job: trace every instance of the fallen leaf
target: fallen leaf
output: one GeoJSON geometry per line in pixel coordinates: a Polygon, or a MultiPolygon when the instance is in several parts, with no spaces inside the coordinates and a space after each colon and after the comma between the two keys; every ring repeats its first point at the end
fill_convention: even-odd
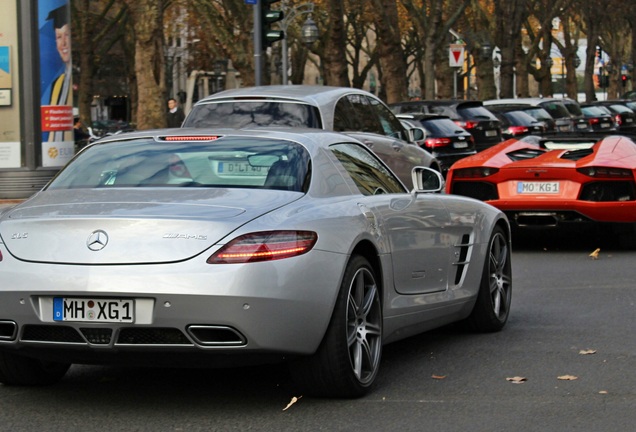
{"type": "Polygon", "coordinates": [[[590,349],[586,350],[581,350],[580,349],[579,354],[584,355],[596,354],[597,351],[593,349],[590,349]]]}
{"type": "Polygon", "coordinates": [[[432,375],[433,380],[434,379],[441,380],[446,378],[446,376],[436,375],[432,375]]]}
{"type": "Polygon", "coordinates": [[[561,380],[577,380],[578,378],[578,377],[570,375],[565,375],[557,377],[559,378],[557,379],[561,380]]]}
{"type": "Polygon", "coordinates": [[[291,402],[290,400],[289,404],[282,410],[285,411],[288,409],[298,401],[298,400],[303,397],[301,396],[297,397],[292,397],[291,402]]]}
{"type": "Polygon", "coordinates": [[[596,248],[592,253],[591,252],[589,256],[596,260],[597,258],[598,260],[599,253],[601,249],[600,248],[596,248]]]}
{"type": "Polygon", "coordinates": [[[506,380],[514,384],[519,384],[523,383],[527,381],[527,379],[528,378],[518,376],[514,377],[506,378],[506,380]]]}

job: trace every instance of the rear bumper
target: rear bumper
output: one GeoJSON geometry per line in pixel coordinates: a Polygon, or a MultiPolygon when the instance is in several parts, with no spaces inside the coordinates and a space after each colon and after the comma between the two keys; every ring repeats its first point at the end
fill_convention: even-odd
{"type": "Polygon", "coordinates": [[[58,356],[71,363],[116,363],[125,358],[145,358],[152,363],[155,356],[193,357],[230,354],[259,355],[311,354],[318,348],[330,319],[346,257],[338,254],[315,251],[291,259],[244,265],[208,265],[203,262],[188,262],[157,266],[67,266],[25,263],[15,260],[4,250],[0,271],[0,350],[12,350],[43,358],[58,356]],[[53,297],[70,297],[104,299],[132,299],[135,303],[135,321],[107,323],[95,322],[57,321],[53,319],[53,297]]]}

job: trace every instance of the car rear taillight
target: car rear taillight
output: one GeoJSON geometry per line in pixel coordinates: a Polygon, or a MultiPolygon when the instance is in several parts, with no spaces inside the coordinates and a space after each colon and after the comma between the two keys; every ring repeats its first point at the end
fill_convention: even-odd
{"type": "Polygon", "coordinates": [[[633,178],[632,170],[628,169],[617,168],[607,167],[587,167],[583,168],[578,168],[576,171],[587,176],[597,178],[618,179],[622,179],[633,178]]]}
{"type": "Polygon", "coordinates": [[[622,125],[622,119],[620,115],[621,114],[616,114],[614,118],[616,125],[618,126],[622,125]]]}
{"type": "Polygon", "coordinates": [[[524,126],[510,126],[507,130],[508,134],[514,136],[526,133],[528,132],[528,128],[524,126]]]}
{"type": "Polygon", "coordinates": [[[499,170],[498,168],[480,167],[470,168],[458,169],[453,171],[453,175],[455,179],[460,178],[482,178],[490,176],[497,173],[499,170]]]}
{"type": "Polygon", "coordinates": [[[441,147],[445,147],[450,145],[452,141],[448,138],[429,138],[425,140],[424,146],[427,148],[432,149],[441,147]]]}
{"type": "Polygon", "coordinates": [[[596,118],[592,118],[590,119],[589,120],[589,124],[592,125],[600,123],[600,119],[596,118]]]}
{"type": "Polygon", "coordinates": [[[224,246],[214,254],[208,258],[207,263],[212,264],[225,264],[248,263],[277,260],[301,255],[311,251],[317,240],[317,233],[309,231],[267,231],[247,234],[236,238],[224,246]]]}
{"type": "Polygon", "coordinates": [[[462,127],[465,129],[472,129],[478,126],[478,122],[474,121],[466,121],[456,120],[455,123],[461,127],[462,127]]]}

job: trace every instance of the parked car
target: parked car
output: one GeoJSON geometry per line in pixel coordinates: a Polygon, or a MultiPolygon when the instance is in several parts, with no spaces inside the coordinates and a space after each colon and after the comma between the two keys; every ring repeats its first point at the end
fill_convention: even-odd
{"type": "Polygon", "coordinates": [[[522,111],[534,118],[536,120],[543,124],[546,134],[556,133],[557,129],[557,124],[554,118],[543,108],[539,106],[535,106],[524,104],[494,104],[489,101],[485,101],[485,107],[496,115],[498,113],[503,113],[513,111],[522,111]]]}
{"type": "Polygon", "coordinates": [[[475,141],[476,150],[480,151],[490,147],[502,141],[501,126],[499,120],[491,112],[484,108],[483,103],[479,101],[443,100],[435,100],[433,101],[412,101],[390,104],[389,106],[393,112],[397,114],[406,113],[421,113],[445,115],[450,118],[472,135],[475,141]]]}
{"type": "Polygon", "coordinates": [[[407,131],[386,105],[372,94],[359,89],[323,86],[293,85],[279,86],[247,87],[223,91],[204,98],[195,104],[183,123],[183,127],[222,127],[239,128],[262,126],[309,127],[345,133],[362,141],[385,161],[398,176],[404,184],[411,185],[411,171],[414,165],[429,167],[441,172],[441,167],[438,161],[429,153],[415,144],[416,139],[421,139],[422,129],[407,131]]]}
{"type": "Polygon", "coordinates": [[[518,137],[535,134],[536,135],[541,135],[545,133],[547,129],[545,123],[536,119],[523,110],[511,110],[509,111],[493,112],[501,122],[502,126],[502,135],[504,139],[508,139],[518,137]]]}
{"type": "Polygon", "coordinates": [[[482,332],[502,330],[509,315],[512,283],[509,224],[504,214],[492,206],[464,197],[431,193],[443,188],[442,174],[425,167],[415,168],[411,193],[382,161],[360,141],[347,135],[313,129],[267,128],[238,130],[225,128],[142,131],[108,137],[84,148],[42,191],[0,215],[0,382],[6,385],[39,385],[56,383],[74,363],[137,365],[233,365],[265,361],[288,361],[302,394],[353,398],[369,391],[379,371],[383,344],[460,320],[482,332]]]}
{"type": "Polygon", "coordinates": [[[407,129],[419,127],[423,128],[426,133],[426,137],[420,145],[428,151],[440,162],[443,175],[447,171],[454,162],[468,156],[476,154],[476,152],[473,136],[446,116],[431,114],[415,113],[413,114],[398,114],[397,117],[405,124],[407,129]]]}
{"type": "Polygon", "coordinates": [[[627,237],[636,242],[636,142],[627,136],[612,134],[580,134],[574,137],[558,135],[540,137],[529,136],[516,140],[509,140],[475,157],[469,157],[456,162],[447,175],[446,192],[471,197],[482,200],[504,211],[508,216],[514,227],[531,228],[543,228],[586,223],[620,223],[618,228],[631,234],[627,237]]]}
{"type": "Polygon", "coordinates": [[[585,132],[592,131],[587,121],[581,113],[577,114],[575,104],[576,102],[572,100],[556,98],[514,98],[512,99],[503,99],[484,101],[485,106],[500,105],[526,105],[544,108],[556,122],[556,128],[557,132],[585,132]]]}
{"type": "Polygon", "coordinates": [[[605,101],[595,101],[590,104],[606,107],[611,113],[614,119],[614,122],[617,130],[621,131],[630,132],[636,131],[636,113],[620,101],[607,100],[605,101]]]}
{"type": "Polygon", "coordinates": [[[616,130],[615,121],[609,109],[603,106],[588,104],[582,104],[581,109],[584,115],[587,119],[592,129],[597,132],[612,131],[616,130]]]}

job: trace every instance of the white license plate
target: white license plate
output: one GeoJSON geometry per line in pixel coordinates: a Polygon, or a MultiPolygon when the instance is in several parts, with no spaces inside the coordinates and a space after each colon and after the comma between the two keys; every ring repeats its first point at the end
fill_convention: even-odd
{"type": "Polygon", "coordinates": [[[453,144],[454,148],[466,148],[468,147],[468,143],[466,142],[456,142],[453,144]]]}
{"type": "Polygon", "coordinates": [[[522,194],[558,194],[560,189],[560,182],[517,182],[517,193],[522,194]]]}
{"type": "Polygon", "coordinates": [[[266,176],[267,172],[266,168],[262,167],[258,167],[252,166],[246,162],[218,162],[217,169],[218,176],[266,176]]]}
{"type": "Polygon", "coordinates": [[[570,127],[566,125],[564,126],[559,126],[559,130],[562,131],[569,131],[570,129],[570,127]]]}
{"type": "Polygon", "coordinates": [[[583,123],[578,123],[576,128],[583,129],[587,128],[587,124],[583,123]]]}
{"type": "Polygon", "coordinates": [[[486,130],[485,132],[485,136],[490,137],[496,136],[497,135],[497,131],[495,130],[486,130]]]}
{"type": "Polygon", "coordinates": [[[128,299],[101,299],[79,298],[71,298],[55,297],[53,300],[53,317],[55,321],[75,321],[96,322],[109,323],[134,322],[134,300],[128,299]]]}
{"type": "Polygon", "coordinates": [[[627,118],[626,117],[625,122],[629,123],[633,122],[633,119],[631,118],[627,118]]]}
{"type": "Polygon", "coordinates": [[[610,124],[608,123],[601,123],[601,127],[604,128],[609,128],[610,126],[610,124]]]}

